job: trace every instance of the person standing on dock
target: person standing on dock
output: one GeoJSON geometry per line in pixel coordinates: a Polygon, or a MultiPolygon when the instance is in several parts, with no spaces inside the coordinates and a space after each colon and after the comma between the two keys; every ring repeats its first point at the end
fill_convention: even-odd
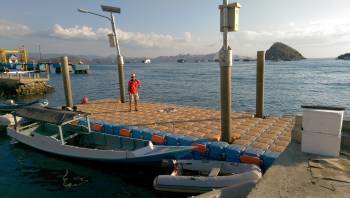
{"type": "Polygon", "coordinates": [[[140,80],[138,80],[136,79],[136,75],[134,72],[132,75],[131,73],[131,78],[128,83],[129,98],[129,111],[131,112],[132,101],[136,102],[135,103],[135,111],[138,111],[138,100],[139,102],[138,88],[139,88],[141,84],[140,80]]]}

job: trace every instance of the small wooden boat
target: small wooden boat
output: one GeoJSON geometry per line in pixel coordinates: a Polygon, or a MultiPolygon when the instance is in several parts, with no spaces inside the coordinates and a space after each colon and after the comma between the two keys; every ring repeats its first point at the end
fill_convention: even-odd
{"type": "Polygon", "coordinates": [[[163,159],[176,159],[186,154],[194,149],[194,147],[188,146],[163,146],[153,145],[151,142],[140,139],[110,135],[104,133],[91,131],[90,124],[86,127],[74,124],[78,119],[86,118],[89,124],[88,114],[81,112],[75,112],[49,108],[37,107],[23,107],[16,110],[14,116],[17,117],[19,116],[32,121],[21,126],[16,125],[8,127],[7,131],[7,135],[22,143],[42,151],[66,157],[89,160],[109,162],[149,162],[160,161],[163,159]]]}
{"type": "Polygon", "coordinates": [[[249,164],[237,163],[221,161],[197,160],[181,160],[175,161],[174,159],[174,169],[171,175],[160,175],[155,178],[153,184],[154,188],[159,191],[191,193],[202,193],[230,186],[236,186],[238,187],[248,183],[256,183],[262,176],[261,169],[255,165],[249,164]]]}
{"type": "Polygon", "coordinates": [[[0,114],[3,114],[10,113],[20,107],[26,106],[30,106],[37,105],[42,106],[44,107],[48,105],[49,101],[45,99],[43,100],[37,100],[30,102],[16,102],[16,103],[12,100],[8,100],[4,103],[0,104],[0,114]]]}

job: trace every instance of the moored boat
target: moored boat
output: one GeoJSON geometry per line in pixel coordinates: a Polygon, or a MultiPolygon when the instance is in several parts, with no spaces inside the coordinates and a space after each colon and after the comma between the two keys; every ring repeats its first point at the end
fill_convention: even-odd
{"type": "Polygon", "coordinates": [[[3,103],[0,104],[0,114],[3,114],[10,113],[20,107],[27,106],[31,106],[35,105],[42,106],[44,107],[48,105],[48,100],[44,99],[42,100],[37,100],[30,102],[16,102],[16,103],[12,100],[8,100],[3,103]]]}
{"type": "Polygon", "coordinates": [[[73,69],[75,74],[87,74],[90,69],[90,65],[86,64],[85,64],[81,61],[80,60],[78,64],[74,64],[72,65],[72,69],[73,69]]]}
{"type": "Polygon", "coordinates": [[[177,62],[180,63],[185,63],[187,61],[184,59],[178,59],[177,62]]]}
{"type": "Polygon", "coordinates": [[[145,59],[141,62],[145,64],[150,64],[151,62],[151,60],[149,59],[145,59]]]}
{"type": "Polygon", "coordinates": [[[174,169],[171,175],[160,175],[155,178],[153,184],[154,188],[159,191],[190,193],[202,193],[230,186],[241,186],[248,183],[256,183],[262,176],[261,169],[255,165],[249,164],[237,163],[221,161],[195,160],[181,160],[175,161],[174,159],[174,169]]]}
{"type": "Polygon", "coordinates": [[[88,114],[81,112],[74,112],[56,109],[39,107],[23,107],[16,110],[14,117],[19,116],[32,121],[22,126],[15,125],[7,128],[7,135],[22,143],[42,151],[66,157],[95,161],[112,162],[149,162],[160,161],[163,159],[175,159],[181,157],[194,149],[192,146],[166,146],[154,145],[150,142],[145,140],[128,137],[109,135],[104,133],[91,131],[90,124],[87,127],[74,124],[75,122],[83,118],[87,119],[87,123],[89,123],[88,114]]]}

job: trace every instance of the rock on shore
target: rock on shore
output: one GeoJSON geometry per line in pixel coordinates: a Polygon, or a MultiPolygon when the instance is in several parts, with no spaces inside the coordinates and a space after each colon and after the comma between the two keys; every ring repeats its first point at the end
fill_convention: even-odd
{"type": "Polygon", "coordinates": [[[19,83],[18,81],[12,80],[1,80],[0,87],[0,97],[8,97],[25,96],[29,96],[45,94],[54,91],[54,88],[46,82],[33,81],[33,82],[25,84],[19,83]]]}
{"type": "Polygon", "coordinates": [[[337,58],[337,59],[350,60],[350,53],[344,53],[346,54],[339,55],[337,58]]]}
{"type": "Polygon", "coordinates": [[[266,55],[266,60],[270,60],[277,61],[281,60],[284,61],[289,61],[300,60],[305,59],[298,51],[287,45],[280,42],[276,42],[267,50],[266,55]]]}

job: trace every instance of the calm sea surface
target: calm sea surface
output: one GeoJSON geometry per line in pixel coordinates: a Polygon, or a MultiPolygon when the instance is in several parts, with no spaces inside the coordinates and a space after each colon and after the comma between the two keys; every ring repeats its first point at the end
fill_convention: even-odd
{"type": "MultiPolygon", "coordinates": [[[[44,154],[20,144],[14,144],[8,137],[0,137],[0,197],[82,197],[86,198],[99,196],[108,197],[149,197],[156,196],[152,188],[152,179],[161,171],[153,167],[107,166],[67,160],[44,154]]],[[[286,62],[266,62],[265,71],[265,113],[271,115],[294,115],[301,112],[300,105],[305,104],[336,105],[350,108],[350,61],[346,61],[326,59],[309,59],[309,60],[286,62]]],[[[141,102],[153,102],[170,103],[189,106],[195,106],[218,109],[220,100],[219,89],[219,67],[217,63],[158,63],[154,64],[125,64],[125,75],[127,80],[131,73],[135,72],[142,83],[140,94],[141,102]]],[[[93,65],[88,75],[71,75],[74,99],[77,104],[83,96],[88,96],[90,100],[119,97],[118,83],[116,65],[93,65]]],[[[233,73],[233,111],[255,112],[255,96],[256,62],[234,62],[233,73]]],[[[51,78],[51,83],[57,91],[44,97],[50,101],[50,106],[57,106],[64,105],[63,85],[61,75],[52,73],[51,78]]],[[[349,108],[344,114],[350,115],[349,108]]]]}

